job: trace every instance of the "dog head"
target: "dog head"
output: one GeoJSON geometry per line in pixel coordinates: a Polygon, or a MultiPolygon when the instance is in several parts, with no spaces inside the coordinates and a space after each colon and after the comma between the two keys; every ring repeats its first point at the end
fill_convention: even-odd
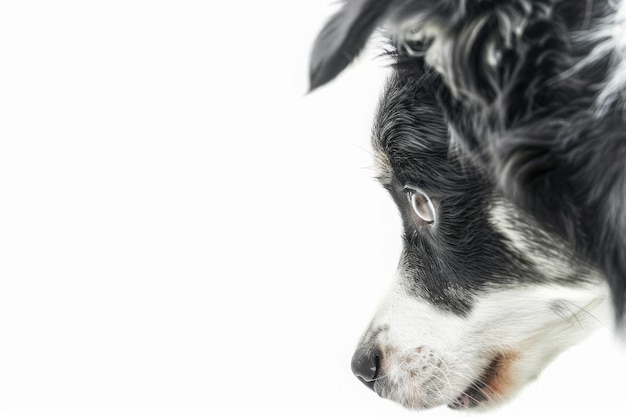
{"type": "Polygon", "coordinates": [[[352,368],[361,381],[381,396],[398,402],[410,408],[421,409],[444,405],[460,408],[500,404],[531,380],[559,353],[582,339],[595,329],[606,312],[607,289],[597,271],[577,259],[562,240],[542,230],[533,220],[500,195],[491,180],[480,173],[450,146],[449,132],[434,95],[438,82],[433,73],[398,70],[390,79],[380,105],[373,135],[373,147],[377,156],[380,180],[396,203],[403,220],[403,250],[394,283],[364,335],[353,357],[352,368]]]}
{"type": "MultiPolygon", "coordinates": [[[[373,142],[379,169],[379,179],[396,203],[403,221],[403,250],[394,282],[362,338],[353,357],[352,368],[357,377],[379,395],[416,410],[445,405],[455,408],[488,407],[502,403],[539,374],[551,360],[599,326],[608,309],[608,290],[599,272],[575,254],[564,240],[539,225],[534,218],[514,205],[499,191],[493,178],[476,168],[472,161],[461,156],[455,138],[458,134],[447,116],[453,106],[441,107],[455,96],[471,100],[471,83],[464,79],[455,90],[442,74],[442,56],[425,51],[405,67],[400,56],[384,92],[375,122],[373,142]]],[[[366,1],[351,1],[331,20],[318,38],[312,59],[312,86],[317,87],[337,75],[361,49],[365,40],[383,18],[405,28],[400,16],[413,16],[421,22],[436,21],[453,6],[466,6],[466,2],[366,1]]],[[[422,25],[415,38],[427,37],[428,42],[438,42],[437,26],[422,25]]],[[[451,24],[459,20],[460,11],[448,13],[451,24]]]]}

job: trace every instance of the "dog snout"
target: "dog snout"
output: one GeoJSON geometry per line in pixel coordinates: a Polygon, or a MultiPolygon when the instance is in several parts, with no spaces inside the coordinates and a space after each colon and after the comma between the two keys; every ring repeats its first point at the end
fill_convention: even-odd
{"type": "Polygon", "coordinates": [[[356,377],[368,387],[373,390],[375,380],[380,376],[381,368],[380,370],[381,352],[377,349],[368,349],[358,348],[354,353],[351,364],[352,371],[356,377]]]}

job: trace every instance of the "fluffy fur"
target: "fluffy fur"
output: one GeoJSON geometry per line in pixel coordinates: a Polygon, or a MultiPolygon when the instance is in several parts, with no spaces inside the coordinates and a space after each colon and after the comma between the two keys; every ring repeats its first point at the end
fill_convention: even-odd
{"type": "Polygon", "coordinates": [[[375,121],[373,144],[380,161],[380,179],[396,202],[404,221],[404,248],[396,284],[367,331],[354,358],[353,369],[363,381],[381,395],[417,409],[446,404],[458,408],[499,403],[540,372],[550,359],[585,335],[597,324],[596,317],[605,311],[609,295],[618,327],[623,330],[626,295],[626,171],[626,124],[624,117],[626,78],[626,2],[607,0],[590,1],[558,0],[355,0],[346,2],[321,32],[311,58],[311,87],[316,88],[332,79],[353,60],[376,28],[384,27],[395,64],[375,121]],[[416,189],[433,204],[435,221],[424,222],[410,201],[416,189]]]}

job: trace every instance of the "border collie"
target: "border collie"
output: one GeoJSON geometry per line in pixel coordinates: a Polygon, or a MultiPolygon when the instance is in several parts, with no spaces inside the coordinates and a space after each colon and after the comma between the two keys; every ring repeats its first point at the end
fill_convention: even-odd
{"type": "Polygon", "coordinates": [[[321,31],[311,57],[311,86],[313,90],[331,80],[353,61],[375,29],[383,29],[394,65],[378,109],[372,140],[379,168],[379,180],[395,200],[403,220],[403,249],[395,282],[366,331],[354,355],[351,368],[359,379],[381,396],[418,410],[445,405],[455,408],[488,407],[501,403],[538,375],[552,359],[599,327],[602,318],[612,310],[618,330],[623,333],[626,278],[626,171],[626,119],[626,0],[347,0],[321,31]]]}

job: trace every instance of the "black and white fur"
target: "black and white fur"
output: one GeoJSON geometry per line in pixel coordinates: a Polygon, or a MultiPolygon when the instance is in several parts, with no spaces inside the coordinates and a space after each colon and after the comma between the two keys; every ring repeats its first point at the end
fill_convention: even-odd
{"type": "Polygon", "coordinates": [[[397,203],[404,222],[404,248],[395,282],[361,341],[352,363],[355,374],[380,395],[419,410],[445,404],[457,408],[499,404],[537,375],[553,357],[591,332],[611,306],[619,329],[623,329],[626,280],[626,169],[626,122],[624,118],[626,94],[626,1],[516,0],[348,0],[320,33],[312,54],[311,84],[314,89],[335,77],[354,59],[374,30],[384,28],[395,64],[380,105],[373,136],[382,183],[397,203]]]}

